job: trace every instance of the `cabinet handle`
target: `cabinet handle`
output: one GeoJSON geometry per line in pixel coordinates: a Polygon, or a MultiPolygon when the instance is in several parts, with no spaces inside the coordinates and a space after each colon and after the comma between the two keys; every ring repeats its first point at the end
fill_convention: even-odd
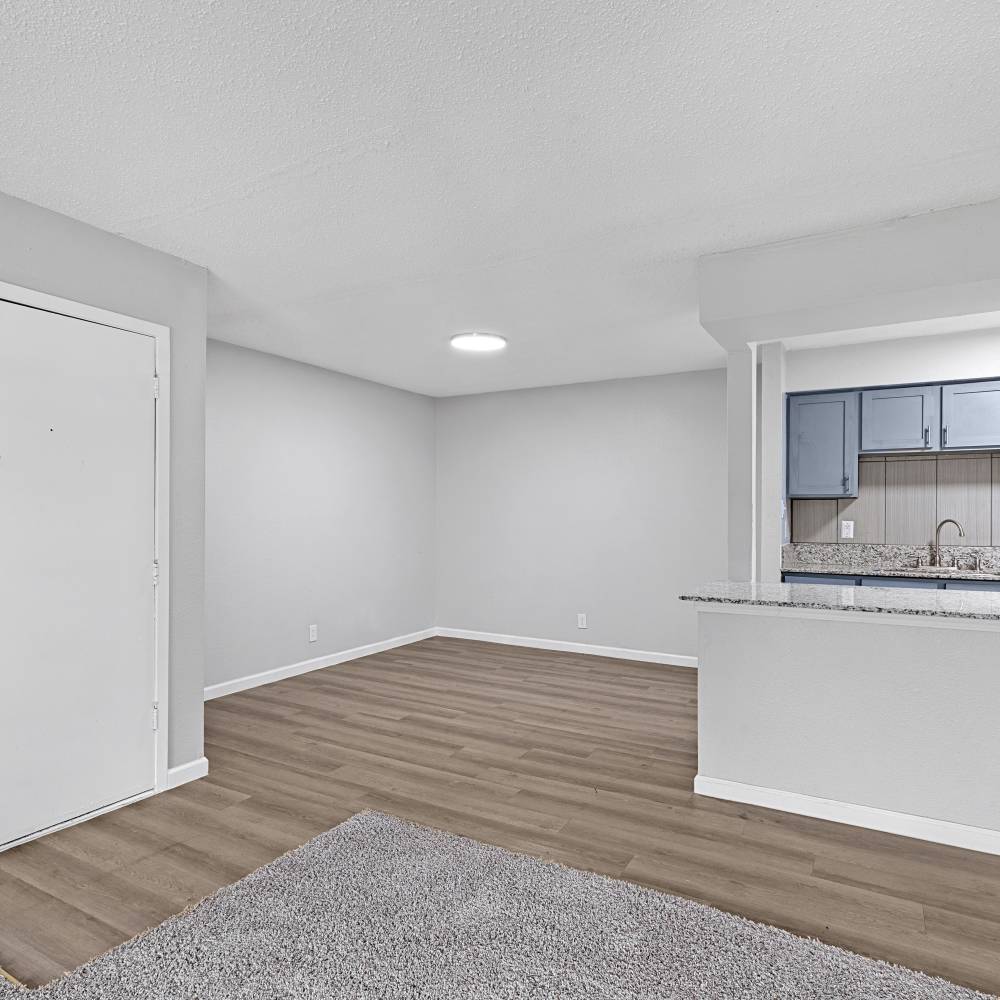
{"type": "Polygon", "coordinates": [[[929,433],[930,429],[929,426],[925,426],[924,431],[924,446],[925,448],[929,447],[929,433]]]}
{"type": "Polygon", "coordinates": [[[943,446],[947,448],[948,438],[948,428],[945,424],[942,431],[943,439],[943,446]]]}
{"type": "Polygon", "coordinates": [[[845,474],[842,479],[843,492],[846,494],[849,492],[849,476],[845,474]]]}

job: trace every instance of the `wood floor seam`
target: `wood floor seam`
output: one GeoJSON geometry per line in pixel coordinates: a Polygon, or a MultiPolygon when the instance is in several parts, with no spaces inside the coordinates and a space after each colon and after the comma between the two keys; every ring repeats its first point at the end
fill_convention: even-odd
{"type": "Polygon", "coordinates": [[[0,965],[31,986],[50,979],[133,935],[124,930],[147,919],[153,925],[363,809],[373,808],[530,855],[640,883],[994,993],[1000,993],[1000,858],[694,795],[691,782],[697,769],[697,675],[694,670],[440,637],[210,701],[205,706],[205,752],[211,764],[208,777],[0,855],[0,965]],[[88,877],[94,882],[94,898],[86,899],[88,877]],[[63,899],[60,886],[76,885],[63,899]]]}

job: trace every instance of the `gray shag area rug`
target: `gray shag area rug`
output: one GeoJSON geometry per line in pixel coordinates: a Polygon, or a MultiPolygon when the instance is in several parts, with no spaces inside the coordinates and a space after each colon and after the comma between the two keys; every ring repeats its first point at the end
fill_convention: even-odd
{"type": "Polygon", "coordinates": [[[547,863],[373,812],[364,812],[63,978],[33,991],[0,984],[2,1000],[99,1000],[263,998],[366,998],[388,1000],[396,998],[578,1000],[655,998],[777,1000],[973,1000],[982,994],[632,884],[547,863]]]}

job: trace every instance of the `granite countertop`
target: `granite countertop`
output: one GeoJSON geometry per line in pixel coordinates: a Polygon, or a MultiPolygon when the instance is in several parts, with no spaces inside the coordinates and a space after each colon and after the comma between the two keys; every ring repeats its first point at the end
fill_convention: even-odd
{"type": "Polygon", "coordinates": [[[933,545],[853,543],[786,543],[782,549],[782,571],[788,573],[805,573],[821,575],[836,575],[944,580],[952,579],[991,582],[1000,582],[1000,547],[942,545],[940,554],[944,567],[928,566],[934,553],[933,545]]]}
{"type": "Polygon", "coordinates": [[[955,591],[951,590],[839,586],[824,584],[789,584],[720,582],[707,584],[690,593],[681,595],[680,600],[706,603],[814,609],[850,612],[893,614],[1000,621],[1000,592],[955,591]]]}

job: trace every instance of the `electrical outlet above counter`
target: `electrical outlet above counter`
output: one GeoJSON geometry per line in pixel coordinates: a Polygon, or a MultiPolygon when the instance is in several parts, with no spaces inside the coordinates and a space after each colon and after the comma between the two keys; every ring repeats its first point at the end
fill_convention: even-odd
{"type": "Polygon", "coordinates": [[[789,394],[787,401],[787,494],[789,498],[858,498],[860,485],[859,462],[862,454],[916,453],[979,450],[1000,450],[1000,379],[969,382],[867,388],[845,391],[789,394]]]}

